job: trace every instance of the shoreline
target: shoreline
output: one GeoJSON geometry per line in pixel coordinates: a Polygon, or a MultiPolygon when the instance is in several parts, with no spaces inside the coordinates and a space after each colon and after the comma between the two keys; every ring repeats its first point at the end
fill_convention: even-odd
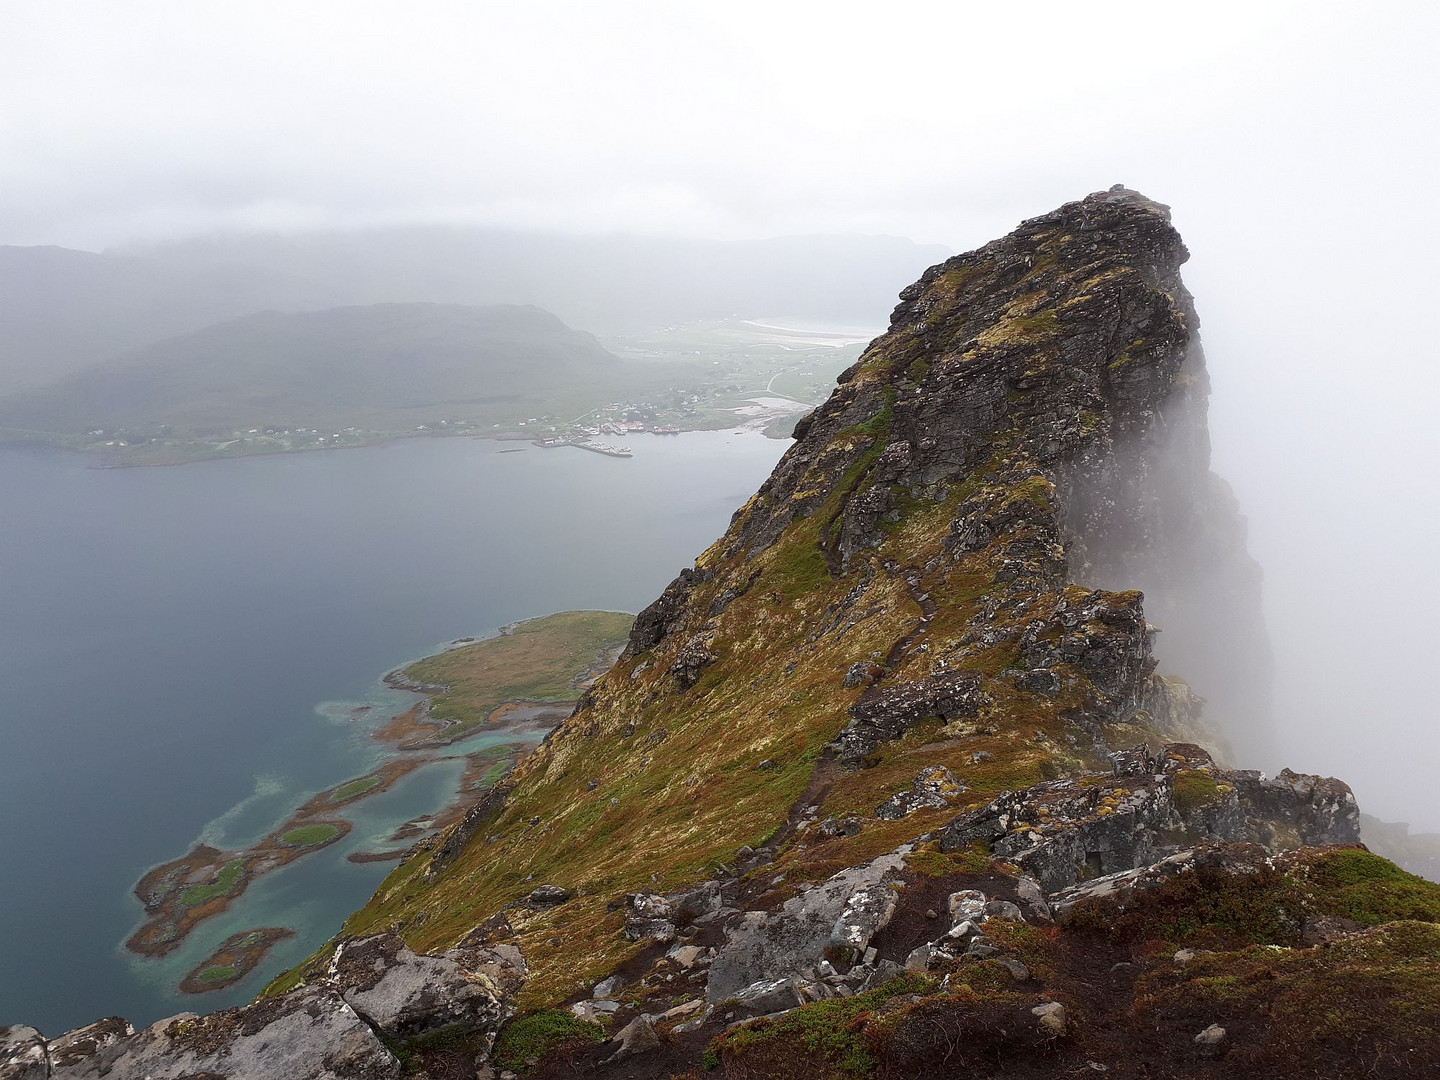
{"type": "MultiPolygon", "coordinates": [[[[142,921],[123,943],[127,952],[156,959],[174,952],[200,924],[230,911],[256,879],[345,839],[356,826],[340,812],[388,789],[410,773],[441,761],[464,759],[456,790],[434,811],[398,824],[378,850],[354,850],[345,857],[352,865],[403,860],[434,836],[460,821],[517,762],[572,712],[579,694],[612,665],[620,647],[607,628],[607,644],[581,661],[564,647],[573,625],[592,626],[600,615],[628,622],[632,617],[623,613],[567,612],[503,626],[493,638],[455,641],[437,653],[392,670],[381,679],[387,686],[422,696],[411,707],[382,718],[367,739],[384,745],[389,756],[364,774],[341,781],[307,798],[264,836],[244,848],[224,849],[197,841],[184,855],[149,868],[131,890],[144,909],[142,921]],[[543,628],[524,635],[524,641],[559,650],[545,662],[562,665],[564,686],[574,694],[558,700],[513,695],[493,705],[478,723],[431,717],[429,708],[434,697],[454,692],[450,686],[417,682],[404,673],[413,666],[464,649],[484,650],[488,643],[517,640],[517,632],[531,622],[543,628]],[[482,733],[502,738],[468,753],[456,744],[482,733]]],[[[266,927],[229,936],[208,959],[182,978],[182,993],[205,993],[234,985],[260,964],[272,945],[295,933],[287,927],[266,927]]],[[[372,705],[351,709],[351,721],[372,719],[372,705]]]]}
{"type": "MultiPolygon", "coordinates": [[[[254,458],[373,448],[408,440],[466,438],[483,441],[539,444],[536,436],[530,432],[509,430],[498,432],[477,433],[473,431],[376,433],[339,445],[255,449],[240,453],[156,454],[154,460],[146,460],[142,451],[134,454],[112,448],[69,445],[66,436],[19,438],[0,438],[0,447],[38,447],[69,452],[96,459],[90,467],[100,469],[166,468],[254,458]]],[[[708,431],[751,430],[778,440],[789,438],[789,433],[774,430],[775,421],[792,416],[798,418],[814,406],[791,398],[800,407],[792,412],[776,413],[766,418],[766,423],[757,425],[746,423],[747,417],[737,414],[738,423],[719,423],[713,418],[705,424],[673,423],[664,432],[646,431],[633,434],[659,437],[708,431]]],[[[620,456],[576,443],[566,443],[607,456],[620,456]]],[[[516,446],[496,453],[524,452],[528,447],[516,446]]],[[[784,396],[775,391],[756,391],[757,395],[784,396]]]]}
{"type": "Polygon", "coordinates": [[[246,931],[242,931],[227,938],[204,960],[195,966],[179,983],[179,991],[185,994],[197,995],[227,989],[242,980],[261,963],[273,946],[295,934],[293,930],[283,927],[264,927],[246,931]]]}

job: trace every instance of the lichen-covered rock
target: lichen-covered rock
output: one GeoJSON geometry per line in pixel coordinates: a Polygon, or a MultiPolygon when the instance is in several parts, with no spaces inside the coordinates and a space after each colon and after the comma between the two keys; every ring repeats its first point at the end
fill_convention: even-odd
{"type": "Polygon", "coordinates": [[[1049,896],[1049,908],[1058,922],[1065,923],[1079,906],[1109,901],[1123,911],[1137,895],[1164,887],[1173,878],[1203,869],[1239,878],[1253,877],[1273,865],[1263,849],[1251,844],[1223,844],[1178,852],[1150,865],[1130,869],[1099,877],[1064,889],[1049,896]]]}
{"type": "Polygon", "coordinates": [[[837,947],[853,950],[857,955],[863,953],[874,936],[890,922],[898,903],[898,891],[888,883],[878,882],[856,892],[847,900],[831,931],[830,943],[837,947]]]}
{"type": "Polygon", "coordinates": [[[529,895],[529,901],[533,904],[539,906],[551,906],[562,903],[570,899],[571,894],[569,890],[561,886],[550,884],[546,884],[536,887],[529,895]]]}
{"type": "Polygon", "coordinates": [[[952,893],[947,900],[947,906],[953,925],[957,926],[965,922],[980,923],[985,916],[985,909],[988,901],[984,893],[978,890],[968,889],[952,893]]]}
{"type": "Polygon", "coordinates": [[[56,1068],[76,1068],[91,1058],[96,1058],[113,1045],[135,1033],[134,1027],[125,1019],[118,1017],[110,1017],[71,1031],[49,1042],[48,1051],[52,1066],[56,1068]]]}
{"type": "Polygon", "coordinates": [[[510,1012],[504,978],[496,978],[489,969],[515,968],[498,951],[475,948],[453,950],[441,955],[415,954],[393,933],[343,941],[336,949],[329,968],[329,978],[347,1004],[370,1024],[392,1038],[411,1038],[437,1029],[454,1027],[493,1037],[510,1012]]]}
{"type": "Polygon", "coordinates": [[[852,898],[877,886],[885,888],[904,871],[904,855],[911,849],[907,846],[857,867],[850,868],[786,901],[778,911],[748,911],[727,930],[727,937],[710,969],[706,993],[711,1004],[727,999],[745,987],[761,981],[777,981],[811,970],[820,960],[852,898]]]}
{"type": "Polygon", "coordinates": [[[674,910],[670,901],[664,896],[654,894],[634,893],[625,897],[626,913],[624,932],[626,939],[632,941],[651,940],[664,944],[675,939],[676,927],[673,921],[674,910]]]}
{"type": "Polygon", "coordinates": [[[50,1070],[53,1080],[88,1080],[99,1077],[156,1080],[194,1080],[198,1077],[222,1077],[231,1080],[393,1080],[400,1075],[400,1063],[347,1003],[331,989],[315,986],[247,1006],[198,1017],[188,1014],[163,1020],[132,1035],[111,1041],[96,1053],[50,1070]]]}
{"type": "Polygon", "coordinates": [[[979,678],[972,672],[947,672],[911,682],[867,689],[849,710],[850,722],[834,742],[842,761],[858,763],[872,753],[880,743],[899,738],[909,726],[931,717],[939,717],[947,720],[975,716],[982,702],[979,678]]]}
{"type": "Polygon", "coordinates": [[[1038,1024],[1045,1033],[1052,1036],[1059,1036],[1064,1034],[1068,1025],[1068,1013],[1062,1004],[1057,1002],[1047,1002],[1032,1008],[1031,1012],[1037,1019],[1038,1024]]]}
{"type": "Polygon", "coordinates": [[[886,820],[897,820],[922,809],[944,808],[968,789],[944,766],[928,766],[919,773],[913,781],[911,790],[897,793],[889,798],[876,809],[876,817],[886,820]]]}
{"type": "Polygon", "coordinates": [[[27,1026],[18,1025],[0,1028],[0,1080],[43,1080],[50,1075],[50,1065],[45,1041],[38,1030],[27,1026]]]}
{"type": "Polygon", "coordinates": [[[1096,774],[1050,781],[1022,791],[1007,792],[982,809],[957,818],[941,833],[941,850],[958,851],[977,841],[1024,869],[1047,892],[1063,889],[1080,879],[1155,864],[1176,849],[1173,838],[1180,835],[1195,843],[1218,840],[1253,841],[1276,847],[1353,841],[1358,835],[1358,809],[1347,785],[1337,780],[1284,772],[1273,782],[1258,773],[1219,769],[1205,750],[1192,744],[1169,744],[1154,757],[1140,747],[1114,756],[1116,775],[1096,774]]]}

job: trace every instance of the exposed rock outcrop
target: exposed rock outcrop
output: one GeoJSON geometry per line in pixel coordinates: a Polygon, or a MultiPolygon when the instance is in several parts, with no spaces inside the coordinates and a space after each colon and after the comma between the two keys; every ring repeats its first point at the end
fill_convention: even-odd
{"type": "Polygon", "coordinates": [[[1091,774],[1055,780],[1025,790],[1008,792],[985,807],[956,819],[941,832],[941,850],[955,851],[977,842],[1031,874],[1047,892],[1065,888],[1080,878],[1148,865],[1174,851],[1177,835],[1198,840],[1251,840],[1277,847],[1353,842],[1359,840],[1359,810],[1348,786],[1334,779],[1299,775],[1286,770],[1273,781],[1256,772],[1219,769],[1204,749],[1190,744],[1169,744],[1153,758],[1143,746],[1116,755],[1115,775],[1091,774]]]}
{"type": "Polygon", "coordinates": [[[89,1054],[74,1048],[75,1040],[63,1037],[55,1042],[71,1051],[54,1059],[47,1075],[55,1080],[78,1080],[103,1077],[146,1078],[178,1080],[207,1076],[252,1080],[294,1080],[299,1077],[321,1080],[392,1080],[400,1075],[399,1061],[332,988],[312,987],[285,996],[200,1017],[189,1014],[168,1018],[126,1037],[92,1044],[89,1054]]]}
{"type": "Polygon", "coordinates": [[[4,1080],[86,1080],[90,1078],[179,1080],[221,1076],[233,1080],[391,1080],[401,1075],[401,1064],[389,1048],[433,1033],[460,1036],[481,1061],[504,1021],[513,1013],[510,1002],[523,984],[526,968],[520,951],[513,945],[464,944],[439,955],[416,955],[393,933],[343,941],[336,949],[325,977],[250,1005],[201,1016],[188,1013],[164,1019],[138,1032],[122,1018],[109,1018],[47,1041],[31,1027],[0,1030],[0,1077],[4,1080]]]}

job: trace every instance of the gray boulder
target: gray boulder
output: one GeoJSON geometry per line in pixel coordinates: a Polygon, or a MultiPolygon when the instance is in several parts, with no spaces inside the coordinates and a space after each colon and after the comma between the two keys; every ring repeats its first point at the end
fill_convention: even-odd
{"type": "Polygon", "coordinates": [[[813,969],[821,958],[851,898],[875,885],[884,884],[899,877],[904,868],[903,856],[912,849],[907,845],[865,864],[841,871],[828,880],[787,900],[778,911],[747,911],[727,929],[727,939],[710,967],[706,1001],[712,1004],[735,996],[741,989],[758,982],[780,980],[813,969]]]}
{"type": "Polygon", "coordinates": [[[407,1038],[452,1026],[495,1034],[509,1014],[507,984],[514,985],[506,976],[515,966],[497,950],[480,948],[458,949],[440,955],[416,954],[396,935],[387,933],[343,942],[336,950],[329,969],[329,978],[346,1003],[370,1024],[394,1038],[407,1038]]]}
{"type": "Polygon", "coordinates": [[[1027,875],[1020,878],[1017,887],[1020,905],[1024,910],[1028,921],[1039,923],[1049,923],[1053,921],[1052,913],[1044,893],[1039,884],[1034,878],[1027,875]]]}
{"type": "Polygon", "coordinates": [[[1067,923],[1079,905],[1108,901],[1125,908],[1135,896],[1161,887],[1175,877],[1204,870],[1241,877],[1258,875],[1274,864],[1259,845],[1238,843],[1205,845],[1195,849],[1178,852],[1149,865],[1103,876],[1062,890],[1048,898],[1056,922],[1067,923]]]}
{"type": "Polygon", "coordinates": [[[838,947],[851,949],[858,953],[864,952],[873,936],[889,923],[898,905],[898,891],[888,883],[880,882],[854,893],[847,901],[831,932],[830,943],[838,947]]]}
{"type": "Polygon", "coordinates": [[[984,910],[985,917],[1011,921],[1024,922],[1024,915],[1020,907],[1012,902],[1000,900],[994,900],[986,904],[984,910]]]}
{"type": "Polygon", "coordinates": [[[948,896],[947,904],[952,922],[957,925],[967,921],[978,923],[984,919],[987,899],[984,893],[978,890],[960,890],[948,896]]]}
{"type": "Polygon", "coordinates": [[[563,903],[570,899],[571,894],[569,890],[561,886],[550,884],[545,884],[534,889],[529,895],[529,901],[535,906],[551,906],[563,903]]]}
{"type": "Polygon", "coordinates": [[[624,937],[632,942],[650,939],[663,944],[675,940],[676,928],[672,920],[673,910],[671,902],[661,895],[633,893],[626,896],[627,913],[624,928],[624,937]]]}
{"type": "Polygon", "coordinates": [[[110,1080],[175,1080],[205,1076],[243,1080],[396,1080],[401,1066],[354,1010],[329,988],[309,986],[286,995],[200,1017],[188,1014],[167,1018],[139,1032],[110,1042],[92,1055],[51,1069],[50,1076],[56,1080],[106,1077],[110,1080]]]}
{"type": "Polygon", "coordinates": [[[787,1011],[803,1004],[805,1000],[800,991],[800,980],[793,977],[759,981],[743,988],[733,996],[737,1002],[736,1011],[747,1016],[758,1016],[787,1011]]]}
{"type": "Polygon", "coordinates": [[[1050,1036],[1059,1036],[1064,1034],[1068,1025],[1068,1017],[1066,1009],[1061,1003],[1052,1001],[1034,1007],[1030,1010],[1036,1018],[1041,1031],[1050,1036]]]}
{"type": "Polygon", "coordinates": [[[1220,768],[1203,748],[1189,743],[1170,743],[1152,758],[1143,746],[1113,754],[1115,774],[1061,779],[1002,794],[985,808],[958,817],[941,832],[940,848],[953,852],[980,841],[993,853],[1019,866],[1047,892],[1058,891],[1097,874],[1107,875],[1154,863],[1169,853],[1171,837],[1178,832],[1196,842],[1220,840],[1284,846],[1284,837],[1297,834],[1304,844],[1351,842],[1358,838],[1358,809],[1350,789],[1339,780],[1283,771],[1273,781],[1254,771],[1231,771],[1220,768]]]}
{"type": "Polygon", "coordinates": [[[968,789],[945,766],[929,766],[921,771],[914,779],[911,790],[899,792],[891,796],[876,809],[876,817],[887,820],[897,820],[922,809],[942,808],[968,789]]]}
{"type": "Polygon", "coordinates": [[[660,1046],[660,1040],[650,1021],[643,1016],[638,1016],[619,1031],[612,1041],[618,1048],[603,1063],[611,1064],[641,1053],[657,1050],[660,1046]]]}

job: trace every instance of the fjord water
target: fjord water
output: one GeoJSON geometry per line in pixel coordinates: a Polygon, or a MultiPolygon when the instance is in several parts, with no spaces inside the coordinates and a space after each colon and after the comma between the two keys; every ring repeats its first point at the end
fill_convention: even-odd
{"type": "Polygon", "coordinates": [[[270,830],[307,796],[372,767],[379,752],[348,703],[401,703],[378,678],[458,637],[488,634],[506,623],[569,608],[638,610],[718,535],[789,444],[755,435],[708,431],[664,438],[632,435],[633,459],[472,439],[409,440],[385,446],[140,469],[98,469],[91,457],[34,448],[0,448],[0,1023],[29,1023],[51,1034],[115,1013],[141,1024],[183,1009],[206,1011],[250,998],[267,979],[332,935],[394,864],[351,865],[344,854],[379,847],[395,822],[437,809],[454,790],[460,762],[441,762],[345,812],[357,826],[347,839],[256,882],[228,914],[202,924],[177,954],[158,962],[131,956],[120,947],[142,914],[130,888],[148,867],[181,855],[197,841],[241,845],[270,830]],[[175,991],[177,980],[230,933],[264,924],[297,929],[251,976],[229,990],[191,998],[175,991]]]}

